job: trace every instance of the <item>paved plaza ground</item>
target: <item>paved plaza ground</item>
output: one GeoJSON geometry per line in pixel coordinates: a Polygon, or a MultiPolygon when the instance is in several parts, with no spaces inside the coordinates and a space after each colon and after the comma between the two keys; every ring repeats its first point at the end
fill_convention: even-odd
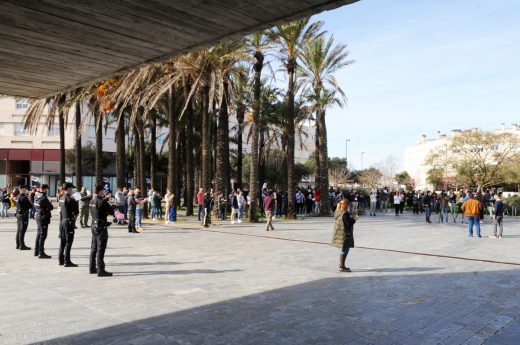
{"type": "MultiPolygon", "coordinates": [[[[38,260],[28,251],[15,251],[15,220],[0,220],[0,344],[372,344],[520,344],[520,222],[506,217],[504,238],[500,240],[488,239],[492,226],[488,219],[483,225],[483,238],[467,238],[466,224],[426,224],[421,217],[407,215],[396,217],[389,213],[374,217],[362,216],[355,228],[356,247],[346,260],[353,273],[338,273],[338,249],[328,245],[332,232],[332,219],[310,218],[294,221],[275,221],[275,232],[266,232],[263,224],[233,224],[217,222],[205,231],[192,219],[183,218],[176,225],[148,224],[142,234],[129,234],[123,226],[111,226],[106,261],[108,270],[114,272],[114,278],[101,278],[88,274],[90,231],[78,228],[72,255],[79,268],[65,268],[57,263],[57,223],[51,223],[47,245],[51,260],[38,260]]],[[[31,220],[26,243],[34,247],[35,223],[31,220]]]]}

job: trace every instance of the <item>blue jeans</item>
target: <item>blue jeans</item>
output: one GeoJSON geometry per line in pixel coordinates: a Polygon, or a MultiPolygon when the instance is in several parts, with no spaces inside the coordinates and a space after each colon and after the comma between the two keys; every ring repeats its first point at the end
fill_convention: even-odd
{"type": "Polygon", "coordinates": [[[430,221],[431,212],[431,208],[429,206],[425,206],[424,209],[425,213],[425,217],[426,221],[430,221]]]}
{"type": "Polygon", "coordinates": [[[442,222],[443,217],[444,215],[444,219],[447,224],[448,220],[448,206],[441,206],[441,213],[440,218],[442,222]]]}
{"type": "Polygon", "coordinates": [[[7,217],[8,207],[7,208],[8,204],[7,203],[3,203],[3,201],[0,205],[1,205],[1,209],[0,216],[3,217],[7,217]]]}
{"type": "Polygon", "coordinates": [[[477,234],[479,237],[481,236],[480,231],[480,222],[479,224],[480,219],[479,216],[467,216],[466,218],[468,222],[468,234],[471,236],[473,236],[473,225],[475,224],[476,226],[477,234]]]}
{"type": "Polygon", "coordinates": [[[243,205],[239,205],[238,212],[238,214],[237,219],[240,220],[242,219],[244,210],[244,206],[243,205]]]}
{"type": "Polygon", "coordinates": [[[203,205],[198,205],[198,221],[201,221],[203,216],[204,216],[203,212],[204,210],[203,205]]]}
{"type": "Polygon", "coordinates": [[[351,247],[347,247],[345,246],[342,248],[341,255],[343,255],[347,256],[349,252],[350,248],[351,247]]]}
{"type": "Polygon", "coordinates": [[[174,222],[176,219],[176,213],[174,208],[172,207],[170,208],[169,209],[169,220],[170,222],[174,222]]]}
{"type": "Polygon", "coordinates": [[[158,211],[157,207],[153,206],[155,207],[152,207],[151,213],[152,215],[152,219],[156,219],[158,215],[158,211]]]}
{"type": "Polygon", "coordinates": [[[143,209],[141,208],[137,208],[136,211],[136,226],[138,227],[142,227],[142,221],[143,209]]]}

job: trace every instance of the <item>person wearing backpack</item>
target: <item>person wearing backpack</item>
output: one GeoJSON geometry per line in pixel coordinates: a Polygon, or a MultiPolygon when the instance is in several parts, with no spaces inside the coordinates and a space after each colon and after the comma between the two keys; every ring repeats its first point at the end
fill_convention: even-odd
{"type": "Polygon", "coordinates": [[[0,214],[2,218],[7,218],[8,216],[8,211],[11,206],[10,200],[10,196],[7,190],[8,189],[4,189],[0,197],[1,207],[0,214]]]}

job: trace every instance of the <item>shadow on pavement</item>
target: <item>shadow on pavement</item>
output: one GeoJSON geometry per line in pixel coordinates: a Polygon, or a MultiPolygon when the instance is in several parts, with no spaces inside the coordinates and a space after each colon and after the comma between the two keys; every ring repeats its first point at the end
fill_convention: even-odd
{"type": "MultiPolygon", "coordinates": [[[[448,342],[460,344],[474,336],[489,344],[497,344],[492,339],[520,339],[520,328],[516,327],[520,313],[518,302],[520,295],[520,275],[517,270],[502,270],[458,273],[362,275],[341,273],[336,277],[326,278],[193,308],[44,341],[38,344],[212,344],[238,344],[242,345],[283,344],[415,344],[448,342]]],[[[144,272],[141,274],[167,274],[220,273],[212,270],[195,270],[191,271],[144,272]]],[[[380,271],[395,272],[410,269],[396,268],[380,271]]],[[[412,268],[418,271],[436,268],[412,268]]],[[[200,299],[208,298],[205,293],[201,293],[200,299]]]]}
{"type": "Polygon", "coordinates": [[[128,272],[114,272],[114,276],[132,276],[153,275],[176,275],[199,274],[213,274],[231,272],[239,272],[243,270],[222,270],[200,269],[195,269],[193,270],[180,270],[158,271],[150,271],[128,272]]]}

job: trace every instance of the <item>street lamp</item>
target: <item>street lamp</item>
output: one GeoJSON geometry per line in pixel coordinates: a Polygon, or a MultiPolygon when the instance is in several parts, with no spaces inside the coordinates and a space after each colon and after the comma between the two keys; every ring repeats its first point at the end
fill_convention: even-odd
{"type": "Polygon", "coordinates": [[[346,153],[345,157],[346,163],[346,168],[348,171],[348,143],[350,140],[351,139],[346,139],[346,153]]]}
{"type": "Polygon", "coordinates": [[[361,170],[363,170],[363,156],[365,153],[366,152],[361,152],[361,170]]]}

